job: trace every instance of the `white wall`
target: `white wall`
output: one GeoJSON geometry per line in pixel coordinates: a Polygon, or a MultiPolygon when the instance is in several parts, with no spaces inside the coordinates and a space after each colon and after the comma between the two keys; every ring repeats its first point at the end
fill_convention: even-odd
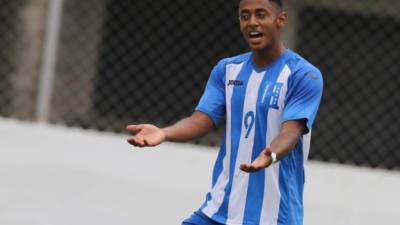
{"type": "MultiPolygon", "coordinates": [[[[126,224],[143,225],[163,224],[168,225],[178,224],[200,206],[209,187],[212,168],[217,151],[211,148],[182,144],[168,143],[153,149],[136,149],[125,143],[126,136],[33,124],[4,119],[0,119],[0,224],[5,225],[122,225],[126,224]]],[[[354,225],[399,224],[400,180],[400,173],[338,165],[310,162],[308,166],[305,199],[305,225],[354,225]]]]}

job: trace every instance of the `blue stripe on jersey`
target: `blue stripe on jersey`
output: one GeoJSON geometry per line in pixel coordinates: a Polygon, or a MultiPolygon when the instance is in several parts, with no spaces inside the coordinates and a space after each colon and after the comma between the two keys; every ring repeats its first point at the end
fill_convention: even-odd
{"type": "MultiPolygon", "coordinates": [[[[237,80],[243,81],[243,85],[239,86],[234,86],[234,88],[231,100],[231,127],[236,129],[231,129],[231,155],[229,171],[230,170],[229,176],[229,180],[225,188],[225,194],[223,202],[218,210],[214,215],[228,215],[229,196],[231,192],[233,179],[234,179],[234,173],[240,139],[242,123],[243,118],[242,117],[246,90],[248,81],[252,72],[252,67],[248,60],[245,64],[238,75],[236,79],[237,80]],[[239,90],[243,88],[245,90],[239,90]]],[[[227,218],[223,218],[223,223],[226,223],[227,218]]],[[[215,218],[216,220],[221,221],[222,218],[215,218]]]]}
{"type": "MultiPolygon", "coordinates": [[[[256,123],[254,140],[254,144],[252,152],[252,162],[259,156],[262,151],[266,147],[266,128],[271,94],[273,90],[274,86],[270,84],[275,84],[277,80],[280,73],[274,71],[266,70],[265,76],[259,91],[257,102],[256,123]],[[265,88],[268,88],[267,92],[265,93],[265,88]]],[[[261,170],[254,173],[250,173],[249,178],[249,183],[248,187],[246,203],[243,222],[250,222],[255,224],[259,224],[264,195],[265,181],[265,170],[261,170]],[[256,195],[254,193],[260,193],[256,195]]]]}
{"type": "Polygon", "coordinates": [[[218,178],[221,174],[223,170],[223,160],[226,154],[226,150],[225,137],[224,137],[217,157],[216,163],[213,170],[212,184],[212,188],[214,188],[215,185],[218,179],[218,178]]]}
{"type": "MultiPolygon", "coordinates": [[[[222,142],[217,158],[213,171],[212,182],[212,188],[214,188],[219,176],[220,176],[223,170],[223,162],[222,162],[226,154],[226,146],[225,141],[222,141],[222,142]]],[[[204,209],[207,205],[207,203],[210,199],[211,201],[211,192],[207,193],[205,202],[204,202],[200,208],[200,211],[204,209]]],[[[224,138],[223,140],[225,140],[225,137],[224,138]]]]}

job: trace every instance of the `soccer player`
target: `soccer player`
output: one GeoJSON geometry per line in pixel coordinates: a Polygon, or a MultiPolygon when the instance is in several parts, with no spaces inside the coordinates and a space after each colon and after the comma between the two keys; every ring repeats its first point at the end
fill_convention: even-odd
{"type": "Polygon", "coordinates": [[[281,39],[281,30],[287,25],[288,15],[282,8],[282,0],[240,0],[239,5],[239,13],[240,29],[251,50],[250,52],[219,61],[212,71],[205,90],[193,114],[168,127],[160,128],[150,124],[128,125],[127,130],[137,134],[127,138],[130,144],[141,147],[157,145],[165,141],[187,141],[207,134],[225,115],[226,121],[225,138],[221,146],[213,171],[212,188],[206,197],[204,204],[190,217],[184,221],[182,225],[213,225],[220,224],[243,225],[303,225],[303,207],[304,165],[308,155],[312,125],[318,109],[323,89],[323,79],[319,70],[299,55],[284,46],[281,39]]]}

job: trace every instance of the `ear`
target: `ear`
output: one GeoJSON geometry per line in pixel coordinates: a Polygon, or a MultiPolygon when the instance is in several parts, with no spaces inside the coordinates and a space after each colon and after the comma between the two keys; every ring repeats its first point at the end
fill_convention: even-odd
{"type": "Polygon", "coordinates": [[[283,11],[282,11],[278,14],[277,19],[277,25],[279,29],[281,29],[285,27],[288,22],[288,16],[287,12],[283,11]]]}

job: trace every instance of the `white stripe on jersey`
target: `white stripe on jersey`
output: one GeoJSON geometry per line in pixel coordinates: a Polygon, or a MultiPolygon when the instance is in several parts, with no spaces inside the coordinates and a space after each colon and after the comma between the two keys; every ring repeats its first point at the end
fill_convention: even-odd
{"type": "Polygon", "coordinates": [[[251,163],[255,132],[255,124],[257,101],[259,94],[259,89],[266,72],[258,73],[253,70],[247,84],[246,93],[244,101],[242,121],[246,120],[245,115],[251,111],[253,114],[253,125],[249,128],[250,132],[246,129],[245,122],[242,123],[241,133],[237,156],[234,169],[234,174],[228,209],[228,218],[227,224],[241,224],[243,220],[244,212],[246,201],[249,178],[249,174],[242,171],[239,168],[241,163],[251,163]]]}
{"type": "Polygon", "coordinates": [[[230,64],[226,65],[225,83],[226,101],[226,153],[223,160],[223,168],[221,173],[219,176],[215,185],[211,191],[211,200],[207,201],[206,207],[202,210],[204,214],[211,218],[218,210],[222,203],[225,195],[224,190],[229,180],[229,166],[231,151],[231,100],[233,92],[233,85],[228,86],[229,80],[235,80],[239,74],[244,64],[245,63],[240,64],[230,64]]]}
{"type": "Polygon", "coordinates": [[[305,135],[303,135],[303,159],[304,167],[306,164],[306,162],[308,158],[310,148],[311,134],[311,128],[308,133],[305,135]]]}
{"type": "MultiPolygon", "coordinates": [[[[281,196],[279,188],[279,170],[280,164],[279,162],[272,165],[266,169],[265,174],[265,186],[264,191],[263,204],[261,213],[260,224],[265,225],[276,225],[277,223],[279,213],[280,197],[281,196]]],[[[267,147],[279,133],[279,130],[282,118],[282,111],[284,107],[284,100],[286,96],[287,88],[287,84],[288,78],[291,73],[290,69],[286,64],[278,77],[277,82],[283,84],[279,97],[278,102],[279,109],[269,109],[268,113],[267,124],[266,145],[267,143],[267,147]]]]}

